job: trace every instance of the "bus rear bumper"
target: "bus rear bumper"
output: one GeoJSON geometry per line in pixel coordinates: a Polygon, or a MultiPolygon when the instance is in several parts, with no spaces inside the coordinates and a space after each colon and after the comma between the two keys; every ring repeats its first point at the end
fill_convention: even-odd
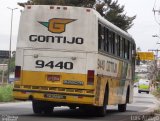
{"type": "Polygon", "coordinates": [[[76,104],[83,105],[81,104],[88,105],[95,105],[96,107],[95,99],[94,95],[79,94],[69,93],[60,93],[59,91],[59,93],[43,91],[27,90],[13,89],[13,95],[16,100],[34,100],[45,101],[52,102],[56,104],[60,103],[67,104],[76,104]]]}

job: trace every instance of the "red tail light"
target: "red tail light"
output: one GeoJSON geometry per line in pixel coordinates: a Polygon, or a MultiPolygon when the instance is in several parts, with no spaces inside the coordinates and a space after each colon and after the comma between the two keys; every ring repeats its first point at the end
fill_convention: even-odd
{"type": "Polygon", "coordinates": [[[94,70],[88,70],[87,79],[87,85],[93,85],[94,83],[94,70]]]}
{"type": "Polygon", "coordinates": [[[21,66],[16,66],[15,69],[15,78],[20,78],[21,72],[21,66]]]}

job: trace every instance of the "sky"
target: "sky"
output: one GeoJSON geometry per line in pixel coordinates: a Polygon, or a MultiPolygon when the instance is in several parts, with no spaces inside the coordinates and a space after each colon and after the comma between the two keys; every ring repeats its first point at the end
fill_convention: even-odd
{"type": "MultiPolygon", "coordinates": [[[[133,23],[134,23],[133,27],[128,31],[132,36],[135,39],[137,47],[140,47],[141,49],[141,51],[147,51],[150,49],[160,49],[160,45],[155,43],[160,42],[160,38],[156,37],[152,37],[152,35],[159,35],[160,37],[160,25],[157,24],[155,20],[154,14],[152,10],[153,10],[154,7],[156,10],[160,10],[160,1],[158,0],[118,0],[119,4],[121,5],[125,5],[125,11],[128,16],[132,16],[136,15],[137,16],[133,23]]],[[[160,14],[159,16],[157,12],[156,14],[156,20],[160,19],[160,14]]]]}
{"type": "MultiPolygon", "coordinates": [[[[160,36],[160,25],[159,25],[156,23],[153,11],[153,6],[156,10],[160,10],[160,4],[159,0],[118,0],[118,3],[121,5],[125,5],[124,12],[125,14],[126,12],[127,16],[132,16],[136,15],[137,16],[133,23],[135,23],[134,24],[130,30],[128,31],[132,36],[135,40],[137,47],[141,47],[141,51],[147,51],[150,49],[160,49],[160,44],[155,44],[158,42],[160,42],[160,38],[153,38],[152,35],[156,35],[155,34],[160,36]]],[[[13,21],[13,25],[12,44],[12,50],[15,50],[16,48],[16,44],[18,32],[19,22],[21,12],[19,11],[23,9],[23,8],[18,6],[17,3],[18,2],[23,2],[27,0],[0,0],[0,46],[0,50],[8,50],[9,48],[10,36],[11,10],[10,10],[6,7],[15,8],[19,8],[15,10],[14,9],[13,21]]],[[[157,12],[156,15],[156,20],[158,20],[158,18],[160,23],[160,15],[159,16],[157,12]]]]}
{"type": "Polygon", "coordinates": [[[10,39],[11,17],[11,10],[6,7],[15,8],[19,8],[15,10],[14,9],[13,16],[13,21],[12,38],[11,45],[13,52],[16,48],[16,46],[18,31],[20,15],[21,12],[19,11],[23,9],[23,8],[17,5],[17,2],[22,2],[27,0],[0,0],[0,50],[9,50],[10,39]]]}

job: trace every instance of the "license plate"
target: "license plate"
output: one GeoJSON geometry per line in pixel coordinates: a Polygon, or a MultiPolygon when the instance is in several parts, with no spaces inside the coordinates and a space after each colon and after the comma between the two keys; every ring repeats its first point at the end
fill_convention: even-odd
{"type": "Polygon", "coordinates": [[[57,94],[44,94],[44,97],[47,98],[62,99],[66,99],[66,96],[57,94]]]}
{"type": "Polygon", "coordinates": [[[47,80],[50,81],[55,82],[56,81],[60,81],[60,75],[47,75],[47,80]]]}

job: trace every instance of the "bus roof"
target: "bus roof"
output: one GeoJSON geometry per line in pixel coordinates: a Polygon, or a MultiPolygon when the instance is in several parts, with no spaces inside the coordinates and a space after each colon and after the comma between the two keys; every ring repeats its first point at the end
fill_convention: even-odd
{"type": "Polygon", "coordinates": [[[98,18],[99,21],[110,29],[116,33],[118,33],[122,36],[129,40],[130,41],[135,44],[135,42],[131,35],[118,27],[110,22],[99,14],[96,10],[92,9],[98,18]]]}

